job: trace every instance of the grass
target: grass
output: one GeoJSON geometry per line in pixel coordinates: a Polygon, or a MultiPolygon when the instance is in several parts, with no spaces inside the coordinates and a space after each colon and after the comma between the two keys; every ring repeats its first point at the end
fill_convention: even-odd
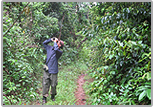
{"type": "MultiPolygon", "coordinates": [[[[77,87],[77,82],[78,76],[86,72],[87,68],[86,64],[85,64],[81,62],[76,62],[76,63],[66,66],[60,66],[59,69],[58,77],[57,94],[55,98],[57,100],[53,102],[50,98],[51,96],[48,96],[47,101],[48,102],[44,105],[75,105],[75,98],[76,100],[75,96],[75,92],[77,87]]],[[[50,93],[48,94],[50,95],[50,93]]]]}
{"type": "Polygon", "coordinates": [[[86,105],[91,105],[93,101],[93,98],[92,100],[89,94],[89,90],[91,86],[92,81],[93,81],[89,75],[87,73],[87,76],[86,74],[84,78],[86,81],[83,86],[83,88],[85,92],[87,98],[86,99],[86,105]]]}

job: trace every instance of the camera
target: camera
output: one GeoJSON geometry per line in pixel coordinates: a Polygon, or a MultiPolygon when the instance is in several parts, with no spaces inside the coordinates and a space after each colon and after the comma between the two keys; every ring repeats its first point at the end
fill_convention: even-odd
{"type": "MultiPolygon", "coordinates": [[[[53,41],[57,40],[56,39],[56,37],[53,37],[53,41]]],[[[58,43],[58,41],[55,42],[58,43]]]]}

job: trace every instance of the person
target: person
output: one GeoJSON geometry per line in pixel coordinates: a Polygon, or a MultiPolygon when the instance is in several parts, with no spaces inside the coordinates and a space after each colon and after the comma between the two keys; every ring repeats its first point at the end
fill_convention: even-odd
{"type": "Polygon", "coordinates": [[[48,67],[48,71],[44,71],[43,78],[43,104],[47,103],[48,92],[51,85],[51,97],[52,101],[55,101],[55,95],[57,94],[56,90],[57,82],[58,66],[58,60],[61,56],[63,52],[59,49],[62,49],[64,45],[64,42],[61,40],[56,39],[58,38],[51,38],[49,39],[44,41],[43,44],[43,45],[47,52],[47,58],[46,62],[48,67]],[[54,42],[54,46],[51,46],[47,44],[51,42],[54,42]]]}

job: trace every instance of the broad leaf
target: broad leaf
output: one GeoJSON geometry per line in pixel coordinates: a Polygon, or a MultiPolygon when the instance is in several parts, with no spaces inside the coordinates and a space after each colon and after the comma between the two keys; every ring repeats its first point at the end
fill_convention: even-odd
{"type": "Polygon", "coordinates": [[[151,89],[149,89],[145,92],[147,92],[147,96],[151,101],[151,89]]]}
{"type": "Polygon", "coordinates": [[[143,99],[147,92],[145,91],[143,91],[139,96],[139,101],[141,101],[143,99]]]}

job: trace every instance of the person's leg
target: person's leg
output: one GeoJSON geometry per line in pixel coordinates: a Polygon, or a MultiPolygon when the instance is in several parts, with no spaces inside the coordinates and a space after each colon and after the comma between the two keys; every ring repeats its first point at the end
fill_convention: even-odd
{"type": "Polygon", "coordinates": [[[50,84],[50,74],[48,72],[44,72],[43,77],[43,85],[42,83],[43,87],[43,100],[45,104],[47,101],[48,94],[51,82],[50,84]]]}
{"type": "Polygon", "coordinates": [[[55,95],[57,94],[56,90],[57,82],[57,74],[51,74],[50,78],[51,80],[51,98],[54,102],[55,100],[55,95]]]}

